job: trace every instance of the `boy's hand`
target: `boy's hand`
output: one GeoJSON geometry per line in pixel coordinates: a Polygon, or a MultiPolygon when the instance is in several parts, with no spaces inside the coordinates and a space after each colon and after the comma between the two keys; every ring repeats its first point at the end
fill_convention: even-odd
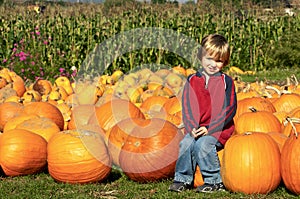
{"type": "Polygon", "coordinates": [[[194,138],[197,138],[208,134],[208,131],[206,127],[200,127],[197,129],[193,128],[191,133],[194,138]]]}

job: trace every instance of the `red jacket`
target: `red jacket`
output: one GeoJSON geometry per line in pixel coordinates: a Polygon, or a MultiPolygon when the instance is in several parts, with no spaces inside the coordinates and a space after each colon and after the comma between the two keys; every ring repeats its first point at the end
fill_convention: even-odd
{"type": "Polygon", "coordinates": [[[198,72],[189,76],[183,90],[182,103],[182,109],[183,121],[186,132],[191,132],[193,128],[198,128],[204,125],[208,130],[208,134],[215,137],[223,146],[232,134],[234,130],[234,125],[233,118],[236,112],[237,102],[234,83],[231,77],[223,73],[219,72],[212,76],[211,75],[207,81],[205,76],[199,70],[198,72]]]}

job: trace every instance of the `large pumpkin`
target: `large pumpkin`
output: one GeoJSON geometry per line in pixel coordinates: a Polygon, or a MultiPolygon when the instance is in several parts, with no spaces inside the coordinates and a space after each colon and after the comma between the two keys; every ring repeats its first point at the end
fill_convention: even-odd
{"type": "Polygon", "coordinates": [[[88,124],[89,119],[95,112],[95,105],[85,104],[87,105],[76,105],[72,108],[72,112],[70,117],[70,121],[68,123],[68,129],[70,130],[80,128],[80,127],[88,124]]]}
{"type": "Polygon", "coordinates": [[[65,129],[64,128],[64,120],[63,116],[61,112],[55,105],[45,102],[33,102],[26,104],[24,107],[24,112],[28,114],[35,114],[39,116],[48,118],[55,122],[60,129],[61,130],[65,129]]]}
{"type": "Polygon", "coordinates": [[[146,182],[155,181],[167,178],[173,177],[175,170],[175,166],[179,150],[179,144],[183,137],[183,136],[179,129],[173,124],[167,121],[160,119],[155,118],[144,120],[144,125],[135,127],[128,136],[121,149],[119,159],[120,167],[129,178],[138,182],[146,182]]]}
{"type": "Polygon", "coordinates": [[[111,166],[112,162],[106,146],[100,134],[91,131],[83,130],[78,130],[68,130],[62,131],[56,134],[49,140],[48,145],[48,169],[51,176],[56,180],[60,182],[71,183],[85,183],[98,182],[104,180],[110,174],[111,170],[111,166]]]}
{"type": "Polygon", "coordinates": [[[21,114],[23,112],[23,108],[24,108],[22,104],[15,102],[5,102],[1,104],[0,105],[0,131],[2,131],[6,123],[11,119],[16,116],[21,114]]]}
{"type": "Polygon", "coordinates": [[[39,135],[27,130],[19,129],[14,129],[2,134],[0,141],[0,163],[2,168],[4,172],[7,176],[14,176],[35,174],[41,172],[46,167],[47,161],[47,144],[46,140],[39,135]]]}
{"type": "Polygon", "coordinates": [[[20,113],[20,114],[16,116],[12,119],[11,119],[8,121],[6,123],[3,128],[3,133],[7,132],[5,131],[16,129],[16,126],[25,121],[28,120],[39,117],[40,116],[38,116],[34,114],[32,114],[20,113]]]}
{"type": "Polygon", "coordinates": [[[55,134],[59,132],[60,132],[60,128],[57,126],[55,122],[48,118],[44,117],[35,116],[20,123],[16,125],[15,129],[22,129],[30,131],[37,134],[41,136],[48,142],[51,137],[55,134]]]}
{"type": "Polygon", "coordinates": [[[300,140],[298,136],[298,131],[293,131],[293,132],[290,136],[286,141],[282,149],[281,154],[281,173],[283,181],[287,189],[294,193],[298,195],[300,195],[300,163],[299,165],[300,159],[300,140]]]}
{"type": "Polygon", "coordinates": [[[282,150],[282,149],[288,137],[289,136],[287,136],[284,134],[280,132],[270,132],[266,134],[268,134],[268,135],[272,137],[272,138],[277,144],[280,150],[281,152],[282,150]]]}
{"type": "Polygon", "coordinates": [[[236,121],[235,124],[235,133],[238,134],[242,134],[246,132],[262,132],[266,133],[273,132],[281,132],[281,124],[277,117],[272,113],[268,111],[257,111],[256,109],[252,108],[251,107],[252,112],[246,112],[239,116],[236,121]]]}
{"type": "Polygon", "coordinates": [[[119,161],[119,156],[121,149],[125,142],[129,134],[131,134],[132,130],[137,127],[140,126],[147,125],[150,120],[149,119],[146,123],[144,119],[140,118],[128,118],[121,121],[116,124],[110,129],[109,129],[107,133],[108,141],[107,146],[112,157],[114,165],[120,166],[119,161]]]}
{"type": "Polygon", "coordinates": [[[257,193],[266,194],[276,189],[279,185],[281,180],[280,169],[280,152],[278,147],[274,140],[270,136],[265,133],[254,132],[252,133],[248,133],[232,136],[226,143],[224,149],[223,160],[221,170],[222,179],[224,184],[227,189],[233,192],[242,192],[248,194],[253,194],[257,193]]]}
{"type": "Polygon", "coordinates": [[[141,110],[131,102],[127,100],[119,99],[114,99],[110,101],[103,104],[98,107],[95,108],[95,114],[90,117],[89,122],[91,124],[99,124],[102,129],[106,131],[116,124],[118,122],[124,119],[129,118],[142,118],[144,119],[145,117],[141,110]]]}

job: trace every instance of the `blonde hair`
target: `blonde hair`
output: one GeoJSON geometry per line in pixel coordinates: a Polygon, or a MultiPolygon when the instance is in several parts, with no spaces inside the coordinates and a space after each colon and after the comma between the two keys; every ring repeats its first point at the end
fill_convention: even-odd
{"type": "Polygon", "coordinates": [[[230,47],[225,37],[219,34],[211,34],[206,36],[202,39],[201,46],[201,47],[198,52],[198,58],[201,60],[204,55],[205,57],[206,53],[211,56],[216,60],[220,60],[223,61],[224,65],[225,66],[229,64],[230,58],[230,47]]]}

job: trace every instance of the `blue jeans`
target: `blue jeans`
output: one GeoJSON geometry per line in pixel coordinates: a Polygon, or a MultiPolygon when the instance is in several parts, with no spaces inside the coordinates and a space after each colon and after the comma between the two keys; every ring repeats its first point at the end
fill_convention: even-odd
{"type": "Polygon", "coordinates": [[[193,138],[190,134],[186,134],[180,143],[179,154],[176,164],[174,181],[182,182],[186,184],[192,185],[193,182],[196,165],[199,165],[201,173],[205,183],[214,184],[221,183],[222,181],[220,173],[220,164],[219,159],[216,151],[224,146],[213,136],[203,136],[197,139],[193,138]]]}

